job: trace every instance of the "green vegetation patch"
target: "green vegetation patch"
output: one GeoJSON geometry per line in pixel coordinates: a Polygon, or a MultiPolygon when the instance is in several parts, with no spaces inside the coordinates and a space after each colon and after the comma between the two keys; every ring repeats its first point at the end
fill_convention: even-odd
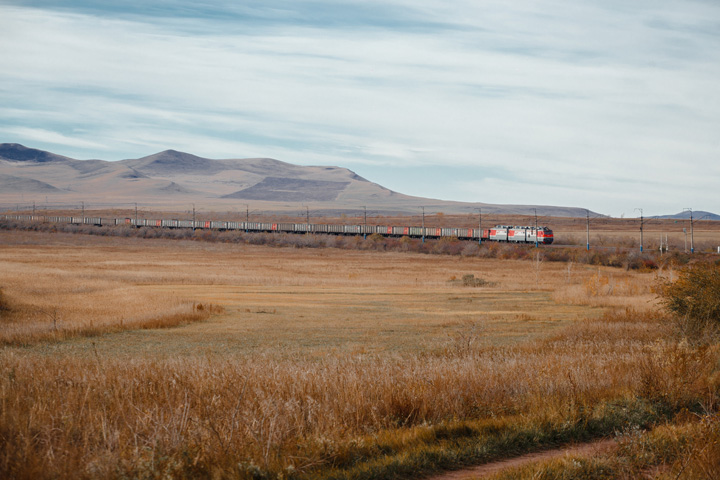
{"type": "Polygon", "coordinates": [[[349,480],[407,478],[417,478],[418,475],[475,465],[575,442],[590,441],[632,427],[645,428],[668,418],[669,409],[642,399],[636,398],[603,403],[592,409],[578,408],[568,415],[550,419],[545,419],[522,416],[495,419],[461,422],[430,427],[418,427],[407,431],[387,432],[377,437],[357,441],[355,447],[348,446],[343,455],[336,458],[332,469],[321,468],[314,472],[292,477],[310,480],[318,479],[349,480]]]}

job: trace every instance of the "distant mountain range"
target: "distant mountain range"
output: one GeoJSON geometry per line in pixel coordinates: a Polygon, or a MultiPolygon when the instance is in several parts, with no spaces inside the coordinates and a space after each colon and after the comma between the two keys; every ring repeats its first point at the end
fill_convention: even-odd
{"type": "Polygon", "coordinates": [[[244,210],[246,205],[255,210],[283,212],[307,207],[326,215],[346,213],[356,214],[366,208],[376,214],[417,214],[421,206],[430,211],[450,214],[475,213],[479,207],[485,213],[528,214],[537,209],[537,215],[576,217],[585,216],[585,209],[553,206],[504,205],[444,201],[404,195],[371,182],[344,168],[320,166],[299,166],[267,158],[213,160],[169,149],[143,158],[118,161],[79,160],[13,143],[0,144],[0,205],[37,203],[50,205],[67,204],[83,202],[91,208],[101,205],[106,208],[137,203],[145,208],[184,210],[192,203],[206,210],[244,210]]]}
{"type": "MultiPolygon", "coordinates": [[[[693,211],[692,216],[693,220],[707,220],[720,221],[720,215],[704,211],[693,211]]],[[[685,219],[689,220],[691,216],[691,211],[684,211],[673,215],[655,216],[650,218],[661,219],[685,219]]]]}

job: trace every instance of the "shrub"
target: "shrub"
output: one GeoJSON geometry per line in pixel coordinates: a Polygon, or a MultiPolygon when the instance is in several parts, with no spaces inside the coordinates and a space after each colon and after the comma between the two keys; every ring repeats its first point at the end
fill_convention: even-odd
{"type": "Polygon", "coordinates": [[[676,281],[663,283],[658,290],[662,303],[667,310],[678,315],[700,322],[708,322],[720,324],[720,266],[711,264],[696,264],[680,272],[679,277],[676,281]]]}
{"type": "Polygon", "coordinates": [[[7,297],[4,293],[1,287],[0,290],[0,317],[2,317],[3,313],[11,310],[7,297]]]}
{"type": "Polygon", "coordinates": [[[462,257],[463,256],[477,256],[480,249],[480,247],[478,243],[472,242],[466,242],[461,252],[462,257]]]}

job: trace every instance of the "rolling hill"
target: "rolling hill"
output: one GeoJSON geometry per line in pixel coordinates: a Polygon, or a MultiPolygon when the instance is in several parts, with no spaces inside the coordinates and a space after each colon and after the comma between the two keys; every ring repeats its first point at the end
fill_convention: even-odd
{"type": "Polygon", "coordinates": [[[670,215],[656,216],[651,218],[663,219],[667,219],[684,220],[690,219],[691,215],[694,220],[705,220],[720,221],[720,215],[715,214],[710,212],[702,211],[695,211],[691,212],[686,210],[676,214],[670,215]]]}
{"type": "Polygon", "coordinates": [[[231,210],[246,206],[269,212],[286,212],[307,207],[327,215],[358,212],[365,208],[381,214],[416,214],[420,207],[449,214],[474,213],[478,207],[487,213],[529,213],[533,207],[542,216],[585,216],[585,210],[581,208],[453,202],[404,195],[390,190],[361,177],[346,168],[322,166],[301,166],[267,158],[213,160],[174,150],[168,150],[141,158],[116,161],[92,160],[78,160],[18,144],[0,143],[0,204],[6,206],[33,202],[57,205],[83,202],[89,206],[111,207],[137,203],[151,209],[187,209],[188,204],[196,204],[206,209],[231,210]]]}

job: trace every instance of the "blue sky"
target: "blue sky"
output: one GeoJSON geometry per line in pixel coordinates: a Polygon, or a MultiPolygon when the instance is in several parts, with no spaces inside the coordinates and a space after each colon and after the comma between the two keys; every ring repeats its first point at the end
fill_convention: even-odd
{"type": "Polygon", "coordinates": [[[648,215],[680,212],[684,207],[720,212],[720,2],[691,0],[619,1],[442,1],[438,0],[332,1],[17,1],[0,1],[0,142],[15,142],[77,158],[125,159],[173,148],[211,158],[270,157],[296,164],[341,166],[401,193],[449,200],[586,207],[602,214],[636,216],[639,207],[648,215]]]}

